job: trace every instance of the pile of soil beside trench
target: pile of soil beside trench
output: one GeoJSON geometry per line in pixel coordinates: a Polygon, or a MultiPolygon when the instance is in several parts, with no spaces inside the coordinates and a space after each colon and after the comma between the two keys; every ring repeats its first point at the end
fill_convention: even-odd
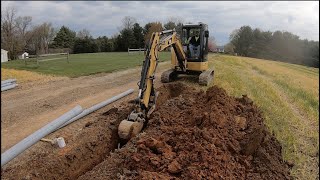
{"type": "Polygon", "coordinates": [[[140,134],[129,141],[126,145],[112,153],[101,163],[83,175],[78,178],[81,179],[197,179],[292,179],[289,172],[291,167],[282,158],[281,151],[282,147],[273,135],[266,128],[262,114],[253,101],[246,96],[239,98],[230,97],[224,90],[216,86],[211,87],[205,92],[197,90],[180,83],[166,84],[158,89],[160,93],[157,109],[149,120],[147,128],[140,134]]]}

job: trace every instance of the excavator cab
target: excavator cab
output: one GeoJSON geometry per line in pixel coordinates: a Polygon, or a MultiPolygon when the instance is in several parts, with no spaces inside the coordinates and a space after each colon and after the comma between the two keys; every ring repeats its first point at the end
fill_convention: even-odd
{"type": "Polygon", "coordinates": [[[170,69],[161,74],[161,82],[165,83],[170,82],[175,80],[179,74],[199,75],[199,84],[207,86],[212,82],[214,73],[214,69],[209,69],[208,62],[208,40],[209,36],[208,25],[200,22],[197,24],[184,24],[182,27],[182,31],[180,37],[181,44],[183,48],[183,52],[179,50],[178,46],[173,46],[171,49],[171,69],[170,69]],[[184,61],[185,68],[181,68],[182,61],[184,61]],[[183,53],[185,56],[184,60],[181,54],[183,53]]]}
{"type": "Polygon", "coordinates": [[[187,24],[182,26],[182,32],[181,36],[182,42],[185,52],[187,56],[187,60],[191,62],[193,61],[196,62],[200,62],[205,61],[207,60],[208,50],[208,41],[209,33],[207,25],[202,23],[198,23],[200,24],[187,24]]]}

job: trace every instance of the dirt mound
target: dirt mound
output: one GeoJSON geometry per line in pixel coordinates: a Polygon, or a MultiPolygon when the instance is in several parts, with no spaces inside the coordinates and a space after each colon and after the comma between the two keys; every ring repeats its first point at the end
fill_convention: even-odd
{"type": "Polygon", "coordinates": [[[138,136],[132,139],[122,148],[113,153],[101,163],[83,175],[79,179],[141,179],[292,179],[289,173],[289,166],[281,157],[281,145],[267,129],[264,124],[264,120],[260,111],[247,96],[236,98],[228,96],[224,90],[216,86],[210,88],[205,92],[196,90],[180,83],[178,84],[167,84],[160,88],[160,93],[157,109],[149,120],[148,127],[138,136]]]}

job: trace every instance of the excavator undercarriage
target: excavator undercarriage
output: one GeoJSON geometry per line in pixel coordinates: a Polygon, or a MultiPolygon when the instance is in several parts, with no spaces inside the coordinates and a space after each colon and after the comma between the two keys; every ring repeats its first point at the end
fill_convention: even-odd
{"type": "Polygon", "coordinates": [[[175,70],[171,69],[164,71],[161,76],[161,82],[163,83],[167,83],[172,82],[176,80],[179,74],[183,74],[198,75],[198,83],[201,85],[205,86],[209,86],[213,81],[214,75],[214,71],[213,69],[209,69],[200,73],[196,72],[188,73],[181,73],[175,70]]]}

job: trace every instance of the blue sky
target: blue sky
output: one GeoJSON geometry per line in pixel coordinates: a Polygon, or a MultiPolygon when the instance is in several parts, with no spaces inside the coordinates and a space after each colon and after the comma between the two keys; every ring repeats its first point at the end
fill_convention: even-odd
{"type": "Polygon", "coordinates": [[[185,22],[203,22],[208,24],[211,35],[215,37],[217,44],[222,45],[229,41],[229,35],[234,29],[239,28],[243,25],[248,25],[254,28],[273,31],[277,30],[288,31],[298,35],[302,39],[316,40],[319,41],[319,1],[295,1],[291,2],[279,1],[245,1],[241,2],[235,1],[1,1],[2,11],[9,6],[15,6],[18,16],[32,16],[34,26],[43,22],[51,22],[54,26],[59,28],[64,24],[73,30],[78,31],[85,28],[89,30],[94,37],[105,35],[110,37],[118,32],[121,25],[121,20],[126,16],[134,17],[142,27],[148,22],[157,21],[164,23],[171,18],[178,18],[185,22]]]}

